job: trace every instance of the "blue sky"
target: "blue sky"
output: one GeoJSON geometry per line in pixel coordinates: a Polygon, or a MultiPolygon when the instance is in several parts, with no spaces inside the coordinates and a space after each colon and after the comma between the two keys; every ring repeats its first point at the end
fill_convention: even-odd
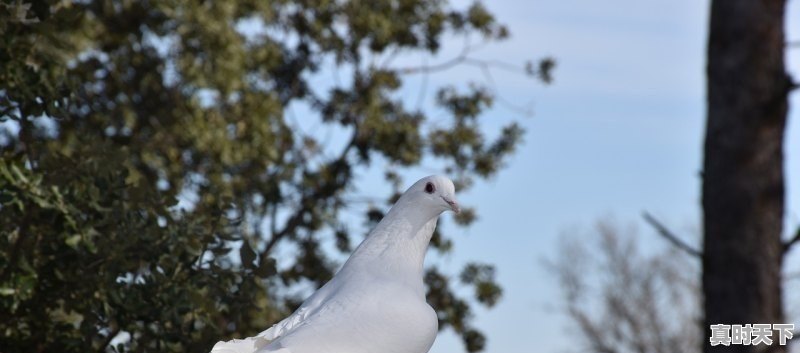
{"type": "MultiPolygon", "coordinates": [[[[458,197],[462,203],[478,207],[480,220],[467,230],[449,228],[457,243],[453,254],[443,259],[432,259],[454,274],[468,259],[495,263],[506,295],[493,311],[477,310],[476,323],[489,337],[487,353],[559,352],[574,348],[574,338],[568,334],[568,322],[558,310],[560,302],[556,281],[541,264],[542,258],[554,256],[564,230],[590,228],[597,220],[611,216],[622,224],[636,224],[641,237],[654,247],[665,245],[641,220],[641,212],[646,209],[687,239],[699,238],[701,149],[704,130],[704,58],[709,1],[688,0],[524,1],[494,0],[485,5],[512,30],[511,40],[482,49],[475,57],[518,62],[551,54],[558,62],[553,86],[544,87],[514,74],[495,73],[498,94],[511,102],[533,102],[534,116],[526,118],[499,104],[484,116],[488,130],[496,129],[503,121],[520,120],[527,130],[524,144],[503,172],[491,180],[479,183],[458,197]]],[[[787,181],[800,180],[800,119],[797,108],[791,110],[787,143],[787,181]]],[[[481,75],[475,67],[464,67],[431,76],[431,85],[463,82],[466,78],[480,79],[481,75]]],[[[800,222],[800,183],[789,183],[787,222],[794,230],[800,222]]],[[[431,353],[461,352],[461,342],[450,333],[439,336],[431,353]]],[[[800,78],[800,48],[787,56],[790,72],[800,78]]],[[[787,23],[789,39],[800,40],[800,22],[787,23]]],[[[800,18],[800,4],[791,1],[787,19],[800,18]]],[[[444,58],[460,49],[459,42],[438,56],[444,58]]],[[[798,251],[794,250],[789,264],[798,270],[798,251]]],[[[792,96],[792,106],[800,106],[797,93],[792,96]]],[[[407,98],[416,97],[413,88],[407,98]]]]}

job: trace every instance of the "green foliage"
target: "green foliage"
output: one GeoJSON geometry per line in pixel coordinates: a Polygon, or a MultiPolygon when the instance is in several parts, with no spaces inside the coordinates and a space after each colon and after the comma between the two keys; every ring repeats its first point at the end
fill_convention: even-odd
{"type": "Polygon", "coordinates": [[[467,265],[462,272],[460,277],[462,282],[465,284],[473,285],[475,290],[475,296],[479,302],[491,307],[496,304],[502,294],[502,290],[494,281],[495,270],[492,266],[481,264],[472,263],[467,265]]]}
{"type": "MultiPolygon", "coordinates": [[[[437,52],[445,35],[477,33],[489,40],[503,39],[509,34],[480,3],[460,12],[437,0],[323,1],[119,1],[111,0],[22,2],[5,0],[0,7],[0,154],[0,344],[4,352],[169,351],[207,351],[216,340],[256,334],[293,309],[296,299],[285,295],[287,287],[300,283],[320,285],[330,278],[337,265],[322,244],[331,239],[342,253],[350,250],[355,234],[341,221],[352,205],[357,173],[378,157],[388,165],[386,180],[396,187],[390,203],[403,183],[398,173],[432,156],[454,176],[461,188],[469,187],[474,176],[488,177],[496,173],[522,137],[521,127],[511,123],[493,140],[480,131],[479,114],[492,103],[491,94],[475,85],[462,92],[454,87],[441,87],[438,102],[454,118],[449,128],[432,128],[423,112],[408,109],[397,96],[403,84],[402,70],[374,64],[382,54],[437,52]],[[313,124],[348,136],[342,146],[330,145],[301,130],[286,113],[291,105],[302,105],[314,112],[313,124]],[[349,79],[323,90],[313,82],[322,66],[331,64],[349,79]],[[284,252],[278,267],[275,258],[280,248],[297,250],[284,252]]],[[[426,278],[429,299],[440,314],[441,328],[450,327],[463,336],[469,352],[482,349],[485,338],[470,324],[470,300],[455,295],[446,275],[431,267],[426,278]]],[[[464,281],[474,286],[479,303],[493,305],[501,294],[488,267],[478,265],[464,281]]],[[[453,242],[438,229],[431,244],[440,252],[451,250],[453,242]]],[[[458,221],[466,226],[477,217],[471,208],[458,221]]],[[[383,214],[372,208],[364,217],[375,223],[383,214]]]]}

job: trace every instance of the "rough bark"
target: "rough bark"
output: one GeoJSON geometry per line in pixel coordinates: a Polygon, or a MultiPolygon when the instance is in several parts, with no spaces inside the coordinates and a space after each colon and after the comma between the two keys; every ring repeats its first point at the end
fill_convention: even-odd
{"type": "Polygon", "coordinates": [[[704,154],[702,200],[704,215],[704,250],[702,282],[705,301],[705,352],[758,352],[783,353],[786,347],[777,345],[777,334],[772,335],[776,342],[771,347],[742,345],[710,347],[708,324],[784,323],[780,275],[782,260],[781,234],[784,211],[784,190],[783,143],[787,112],[787,98],[791,83],[784,66],[784,22],[785,0],[712,0],[707,67],[707,121],[704,154]]]}

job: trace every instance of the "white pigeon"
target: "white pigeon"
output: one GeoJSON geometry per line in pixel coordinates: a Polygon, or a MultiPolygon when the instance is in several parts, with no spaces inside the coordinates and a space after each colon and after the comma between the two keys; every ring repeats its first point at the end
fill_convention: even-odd
{"type": "Polygon", "coordinates": [[[217,343],[210,353],[427,353],[433,344],[438,328],[437,315],[426,301],[423,280],[423,264],[425,254],[439,215],[446,210],[461,211],[454,197],[455,189],[452,181],[445,177],[436,175],[423,178],[409,188],[351,255],[344,265],[331,280],[310,296],[293,314],[254,337],[217,343]]]}

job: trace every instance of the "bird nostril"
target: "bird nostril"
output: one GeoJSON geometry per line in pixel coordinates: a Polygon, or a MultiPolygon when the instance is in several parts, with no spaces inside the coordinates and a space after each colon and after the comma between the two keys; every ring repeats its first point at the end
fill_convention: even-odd
{"type": "Polygon", "coordinates": [[[454,200],[446,199],[448,198],[443,198],[445,201],[456,214],[460,213],[460,208],[458,204],[454,200]]]}

